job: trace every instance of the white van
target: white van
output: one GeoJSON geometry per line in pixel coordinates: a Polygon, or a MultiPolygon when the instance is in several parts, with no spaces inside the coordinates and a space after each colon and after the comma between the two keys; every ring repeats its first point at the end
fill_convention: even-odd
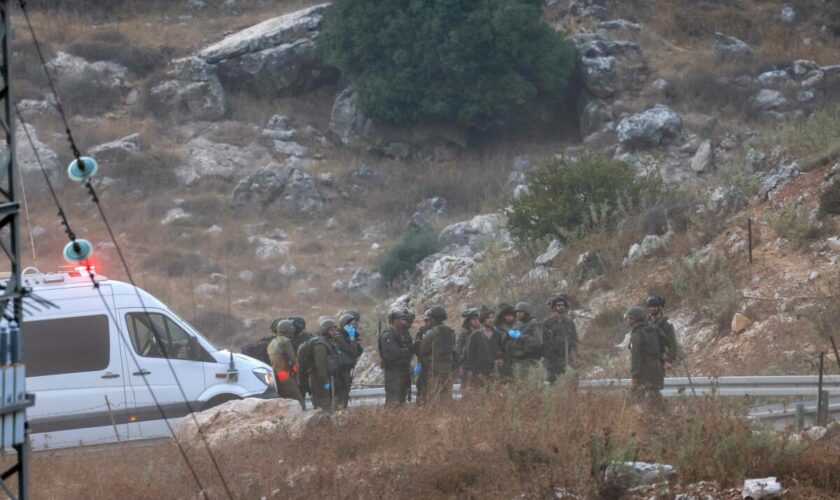
{"type": "Polygon", "coordinates": [[[27,410],[33,449],[47,449],[170,436],[162,412],[173,426],[184,416],[229,400],[248,397],[276,398],[274,377],[269,366],[250,357],[218,349],[164,304],[146,292],[129,284],[97,276],[99,291],[94,288],[86,271],[42,274],[29,268],[22,280],[37,296],[53,303],[58,308],[46,308],[29,299],[25,299],[26,308],[22,330],[27,391],[35,394],[35,405],[27,410]],[[154,329],[158,332],[164,349],[152,339],[154,329]]]}

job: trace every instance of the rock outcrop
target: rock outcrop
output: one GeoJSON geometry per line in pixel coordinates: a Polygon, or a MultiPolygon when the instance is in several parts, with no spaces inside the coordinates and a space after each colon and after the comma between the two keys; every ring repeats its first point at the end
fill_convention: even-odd
{"type": "Polygon", "coordinates": [[[175,61],[175,67],[169,74],[170,79],[153,86],[150,90],[148,96],[148,105],[157,112],[174,115],[188,120],[215,120],[220,118],[226,113],[226,97],[214,66],[208,64],[203,60],[195,56],[175,61]]]}

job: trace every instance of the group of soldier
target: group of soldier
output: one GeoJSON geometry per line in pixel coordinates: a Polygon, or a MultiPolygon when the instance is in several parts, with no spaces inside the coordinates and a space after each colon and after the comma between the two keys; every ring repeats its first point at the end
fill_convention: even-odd
{"type": "MultiPolygon", "coordinates": [[[[524,378],[542,362],[549,383],[553,383],[576,363],[579,340],[575,324],[570,317],[570,301],[565,295],[558,295],[547,301],[551,314],[543,320],[536,319],[528,302],[518,302],[515,307],[503,302],[495,309],[485,306],[467,306],[461,309],[461,330],[457,333],[446,324],[449,315],[441,305],[435,305],[424,311],[421,325],[412,336],[416,313],[408,307],[394,308],[387,314],[387,328],[378,335],[377,344],[385,381],[386,405],[399,405],[410,401],[414,382],[419,403],[452,396],[452,383],[460,381],[465,391],[524,378]]],[[[305,333],[305,319],[298,317],[275,320],[271,327],[276,336],[268,345],[267,351],[276,376],[278,395],[296,400],[305,408],[305,397],[308,392],[315,407],[327,411],[345,408],[349,402],[353,370],[363,350],[359,328],[360,316],[357,311],[342,311],[337,322],[327,317],[320,320],[318,336],[305,333]]],[[[666,369],[679,359],[675,329],[663,312],[665,303],[661,297],[653,295],[646,300],[647,308],[631,307],[625,315],[632,330],[630,338],[632,391],[640,400],[657,399],[663,386],[666,369]]]]}

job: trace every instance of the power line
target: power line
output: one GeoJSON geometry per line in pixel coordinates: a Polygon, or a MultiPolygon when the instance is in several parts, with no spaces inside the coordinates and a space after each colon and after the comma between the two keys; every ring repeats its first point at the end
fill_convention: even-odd
{"type": "MultiPolygon", "coordinates": [[[[67,118],[53,80],[49,72],[45,58],[33,26],[27,12],[25,0],[19,0],[28,28],[38,54],[40,62],[56,101],[56,108],[65,126],[66,135],[77,164],[84,175],[87,167],[76,144],[67,118]]],[[[234,497],[225,479],[218,462],[200,425],[193,411],[192,406],[180,381],[156,329],[152,328],[152,333],[159,346],[182,397],[195,424],[200,437],[229,499],[233,499],[234,497]]],[[[85,186],[91,199],[95,203],[111,240],[114,245],[127,277],[131,284],[145,314],[148,315],[148,311],[130,271],[127,261],[117,240],[95,190],[90,181],[90,171],[85,182],[85,186]]],[[[92,280],[94,287],[99,287],[93,278],[92,280]]],[[[92,279],[93,275],[89,272],[92,279]]]]}

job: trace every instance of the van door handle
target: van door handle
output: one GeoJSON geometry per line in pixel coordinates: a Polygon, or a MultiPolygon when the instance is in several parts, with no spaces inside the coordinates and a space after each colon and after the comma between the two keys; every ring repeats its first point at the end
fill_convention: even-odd
{"type": "Polygon", "coordinates": [[[107,372],[100,377],[103,379],[110,379],[119,378],[120,376],[119,374],[110,372],[107,372]]]}
{"type": "Polygon", "coordinates": [[[140,371],[134,372],[133,371],[132,375],[137,376],[144,376],[150,374],[151,372],[145,369],[140,369],[140,371]]]}

